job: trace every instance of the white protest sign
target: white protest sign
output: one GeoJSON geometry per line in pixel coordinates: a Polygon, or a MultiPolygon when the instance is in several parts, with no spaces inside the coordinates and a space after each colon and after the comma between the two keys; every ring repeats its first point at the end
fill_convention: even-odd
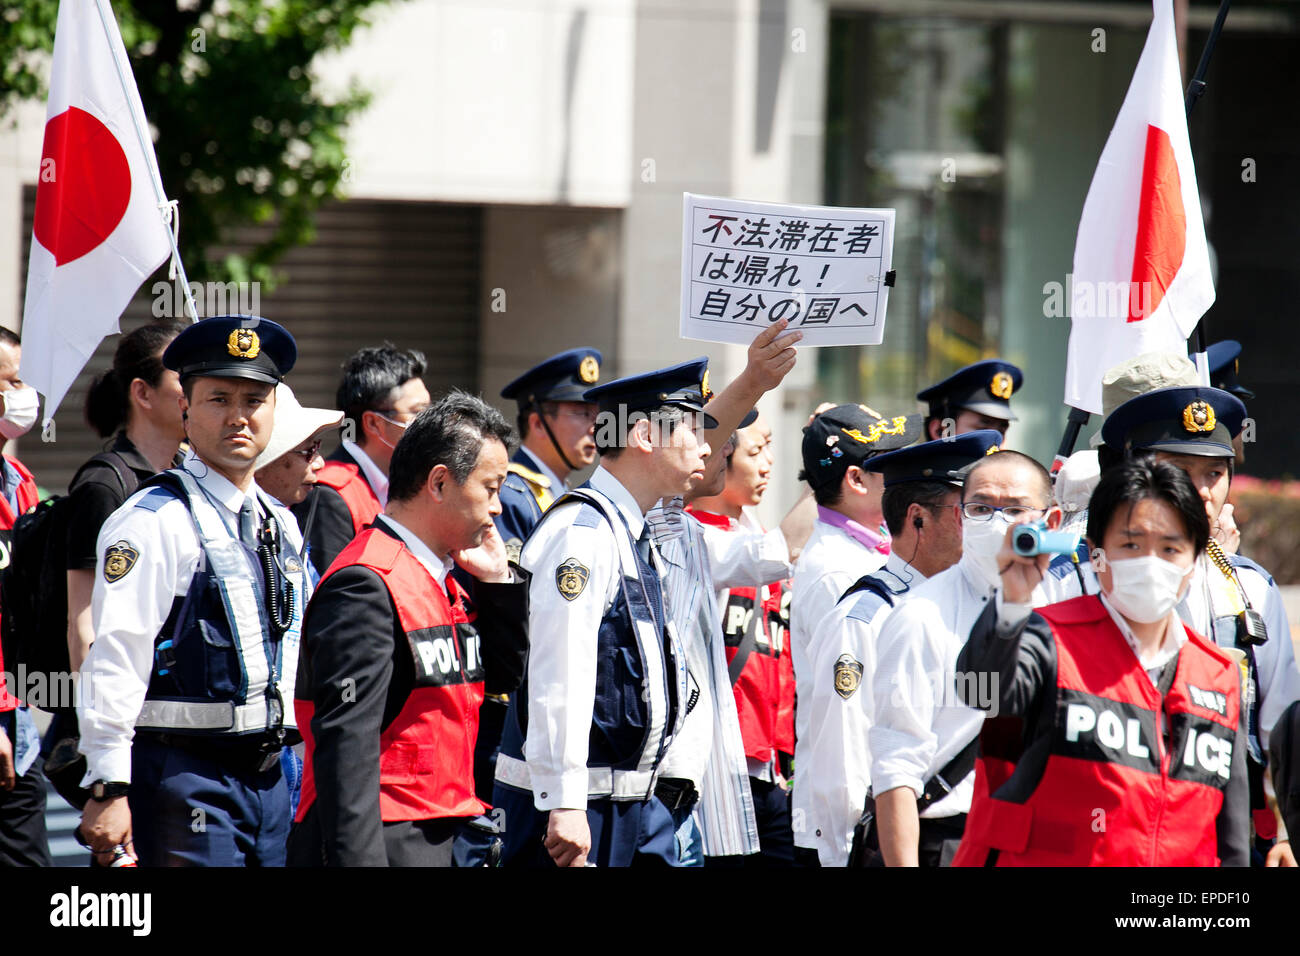
{"type": "Polygon", "coordinates": [[[791,205],[742,201],[684,193],[681,334],[683,338],[748,345],[760,329],[783,318],[804,334],[800,347],[882,343],[889,287],[885,283],[892,257],[895,210],[791,205]]]}

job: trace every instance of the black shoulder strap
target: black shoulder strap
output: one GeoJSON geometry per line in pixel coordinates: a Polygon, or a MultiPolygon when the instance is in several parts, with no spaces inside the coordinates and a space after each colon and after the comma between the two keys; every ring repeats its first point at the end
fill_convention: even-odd
{"type": "Polygon", "coordinates": [[[116,476],[121,486],[124,496],[123,500],[130,497],[139,486],[139,481],[135,473],[115,451],[98,452],[79,467],[69,487],[70,492],[78,486],[86,469],[95,464],[107,465],[116,476]]]}
{"type": "Polygon", "coordinates": [[[896,594],[879,578],[873,573],[861,577],[840,596],[839,601],[843,601],[853,594],[863,591],[870,591],[883,599],[888,605],[893,606],[896,594]]]}
{"type": "Polygon", "coordinates": [[[979,733],[969,743],[928,781],[921,796],[917,801],[918,813],[923,811],[939,800],[948,795],[974,769],[979,747],[979,733]]]}
{"type": "Polygon", "coordinates": [[[765,618],[766,614],[763,608],[760,596],[761,589],[756,586],[755,591],[754,604],[748,625],[735,654],[728,666],[729,677],[732,685],[736,683],[743,671],[749,657],[755,649],[757,629],[761,618],[765,618]]]}

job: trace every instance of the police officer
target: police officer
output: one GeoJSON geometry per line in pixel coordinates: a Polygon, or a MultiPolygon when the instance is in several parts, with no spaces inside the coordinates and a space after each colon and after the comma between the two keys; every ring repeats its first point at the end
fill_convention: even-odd
{"type": "Polygon", "coordinates": [[[874,708],[872,689],[877,635],[894,607],[904,600],[910,589],[952,566],[961,556],[961,527],[957,517],[963,469],[997,448],[999,432],[983,430],[891,451],[869,459],[863,467],[884,477],[882,508],[892,542],[885,566],[853,583],[820,627],[824,634],[813,666],[819,675],[809,706],[810,828],[822,866],[844,866],[848,860],[854,826],[862,810],[870,780],[869,730],[874,708]]]}
{"type": "MultiPolygon", "coordinates": [[[[910,590],[908,597],[886,618],[877,638],[875,671],[872,682],[874,714],[868,735],[878,840],[884,864],[892,866],[944,866],[960,840],[974,788],[974,764],[984,713],[964,704],[954,694],[956,657],[999,581],[998,556],[1010,525],[1043,519],[1055,528],[1061,515],[1051,504],[1051,478],[1041,464],[1018,452],[1002,451],[979,458],[965,474],[960,512],[963,554],[957,563],[910,590]]],[[[1035,592],[1033,604],[1044,604],[1041,593],[1035,592]]]]}
{"type": "Polygon", "coordinates": [[[495,806],[504,811],[506,823],[504,858],[507,863],[567,866],[678,862],[673,819],[655,789],[659,762],[687,707],[684,659],[664,606],[659,563],[644,516],[660,499],[686,494],[692,482],[702,480],[709,449],[699,430],[717,425],[703,410],[707,360],[699,359],[589,389],[584,398],[601,406],[596,435],[602,462],[588,482],[551,506],[523,549],[521,564],[530,574],[529,655],[526,685],[513,697],[496,769],[495,806]]]}
{"type": "MultiPolygon", "coordinates": [[[[1204,554],[1198,557],[1189,588],[1176,609],[1184,623],[1222,647],[1244,650],[1250,677],[1246,691],[1248,714],[1248,770],[1257,836],[1266,844],[1276,830],[1270,813],[1265,809],[1262,781],[1271,730],[1287,708],[1300,697],[1300,678],[1281,592],[1268,571],[1247,557],[1226,553],[1213,536],[1215,524],[1224,509],[1234,468],[1233,440],[1242,430],[1247,410],[1238,398],[1223,390],[1198,386],[1160,389],[1132,399],[1116,408],[1103,425],[1104,444],[1127,453],[1153,451],[1157,459],[1172,462],[1188,473],[1206,505],[1213,534],[1204,554]]],[[[1268,851],[1270,859],[1292,859],[1290,847],[1282,843],[1268,851]]]]}
{"type": "Polygon", "coordinates": [[[1242,346],[1236,340],[1224,340],[1210,345],[1206,350],[1211,386],[1229,392],[1244,401],[1255,399],[1255,393],[1240,383],[1238,378],[1239,370],[1239,358],[1242,352],[1242,346]]]}
{"type": "Polygon", "coordinates": [[[274,414],[274,387],[294,365],[297,347],[287,330],[258,317],[228,316],[204,320],[185,329],[164,351],[163,364],[178,373],[184,392],[182,407],[190,450],[182,465],[152,478],[105,523],[99,537],[100,561],[92,601],[96,637],[81,674],[95,692],[78,708],[87,772],[81,784],[92,791],[80,827],[102,863],[122,844],[147,865],[283,865],[289,825],[289,790],[281,770],[281,749],[296,738],[291,702],[306,581],[300,560],[301,540],[293,517],[256,488],[254,462],[271,438],[274,414]]]}
{"type": "Polygon", "coordinates": [[[945,379],[917,393],[917,399],[929,404],[925,422],[925,435],[932,440],[981,429],[995,429],[1005,436],[1010,423],[1018,418],[1011,412],[1010,397],[1022,386],[1023,374],[1018,367],[1002,359],[986,359],[964,367],[945,379]]]}
{"type": "Polygon", "coordinates": [[[581,348],[558,353],[519,376],[502,389],[500,397],[518,402],[517,425],[521,443],[511,460],[507,479],[501,490],[502,514],[495,519],[510,558],[517,561],[524,542],[551,503],[565,491],[568,475],[592,464],[597,456],[594,435],[597,407],[583,398],[584,393],[598,383],[602,354],[595,349],[581,348]]]}
{"type": "Polygon", "coordinates": [[[843,404],[817,413],[803,430],[801,478],[811,485],[818,510],[814,529],[795,566],[791,584],[790,648],[796,686],[795,731],[795,779],[791,802],[796,864],[817,865],[816,838],[810,825],[811,778],[817,772],[811,763],[810,702],[816,697],[822,676],[814,667],[820,641],[828,634],[820,624],[850,585],[861,576],[883,566],[891,545],[882,527],[881,498],[884,486],[879,474],[867,470],[866,465],[872,456],[911,445],[921,433],[920,415],[883,417],[865,405],[843,404]]]}

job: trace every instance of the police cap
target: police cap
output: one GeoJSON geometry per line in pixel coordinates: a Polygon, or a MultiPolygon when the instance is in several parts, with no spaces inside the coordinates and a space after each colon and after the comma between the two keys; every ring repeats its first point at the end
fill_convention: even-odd
{"type": "Polygon", "coordinates": [[[664,406],[671,406],[702,414],[704,427],[710,430],[719,425],[713,417],[704,413],[704,406],[713,396],[708,387],[708,358],[702,357],[661,369],[622,378],[588,389],[583,395],[582,401],[597,404],[601,411],[649,412],[664,406]]]}
{"type": "Polygon", "coordinates": [[[1023,383],[1023,374],[1018,367],[1001,359],[988,359],[966,366],[940,382],[917,393],[917,399],[928,403],[930,416],[943,416],[953,410],[967,409],[986,416],[1007,421],[1017,421],[1010,407],[1009,398],[1023,383]]]}
{"type": "Polygon", "coordinates": [[[938,481],[961,487],[966,469],[987,455],[998,451],[1002,435],[996,430],[986,429],[921,443],[876,456],[862,466],[867,470],[882,472],[885,488],[902,483],[924,481],[938,481]]]}
{"type": "Polygon", "coordinates": [[[1246,414],[1245,405],[1237,398],[1224,390],[1203,386],[1159,389],[1131,399],[1115,409],[1102,426],[1102,439],[1108,447],[1118,450],[1128,448],[1213,457],[1234,457],[1232,439],[1241,431],[1246,414]]]}
{"type": "Polygon", "coordinates": [[[1256,396],[1251,390],[1240,384],[1237,377],[1239,369],[1239,357],[1242,351],[1240,343],[1234,340],[1224,340],[1213,344],[1207,348],[1207,359],[1211,384],[1215,387],[1235,395],[1243,400],[1251,400],[1256,396]]]}
{"type": "Polygon", "coordinates": [[[220,316],[202,320],[185,328],[165,349],[162,360],[165,367],[177,372],[182,380],[196,376],[249,379],[277,385],[293,367],[297,356],[296,344],[291,334],[277,323],[255,316],[220,316]]]}
{"type": "Polygon", "coordinates": [[[542,402],[585,402],[583,394],[599,381],[602,353],[596,349],[580,348],[565,351],[551,357],[526,371],[503,388],[500,393],[502,398],[517,400],[521,409],[528,409],[542,402]]]}

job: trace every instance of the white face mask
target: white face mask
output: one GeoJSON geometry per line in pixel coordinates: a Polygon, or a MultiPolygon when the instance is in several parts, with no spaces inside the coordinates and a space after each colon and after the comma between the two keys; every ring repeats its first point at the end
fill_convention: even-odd
{"type": "Polygon", "coordinates": [[[35,387],[25,385],[3,393],[4,413],[0,421],[0,433],[6,440],[15,439],[29,431],[36,422],[39,400],[35,387]]]}
{"type": "Polygon", "coordinates": [[[1164,619],[1179,602],[1184,579],[1189,571],[1154,555],[1109,561],[1112,587],[1106,595],[1111,604],[1126,618],[1142,623],[1153,623],[1164,619]]]}
{"type": "Polygon", "coordinates": [[[963,559],[967,565],[988,588],[1000,587],[1000,577],[997,556],[1005,541],[1006,533],[1011,523],[1001,512],[997,512],[985,521],[976,521],[966,518],[962,523],[963,559]]]}

